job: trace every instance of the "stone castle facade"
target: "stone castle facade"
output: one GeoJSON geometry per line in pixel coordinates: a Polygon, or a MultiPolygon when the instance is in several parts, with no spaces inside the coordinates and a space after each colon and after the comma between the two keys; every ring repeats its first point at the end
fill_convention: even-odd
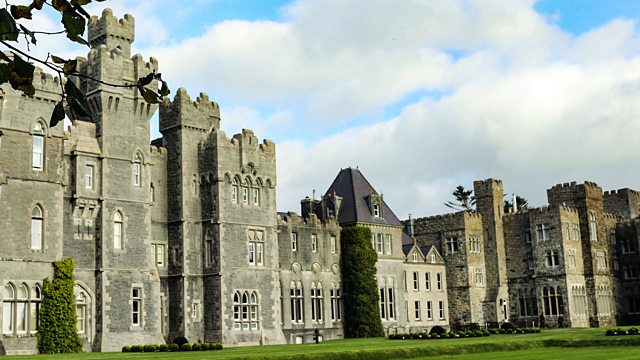
{"type": "MultiPolygon", "coordinates": [[[[276,212],[276,145],[269,140],[260,141],[250,129],[229,137],[220,127],[220,108],[203,93],[194,100],[182,89],[159,105],[147,104],[136,89],[108,87],[91,80],[78,81],[77,86],[86,92],[92,118],[72,118],[72,125],[66,132],[61,124],[49,129],[47,120],[60,97],[58,80],[37,70],[34,82],[37,94],[30,98],[5,86],[0,87],[0,209],[0,281],[2,300],[0,352],[7,354],[34,353],[43,278],[52,276],[51,261],[71,257],[75,259],[77,327],[86,351],[117,351],[124,345],[166,342],[182,335],[191,341],[217,341],[229,346],[309,342],[318,328],[325,339],[343,338],[340,228],[357,224],[372,229],[372,246],[378,255],[377,270],[381,319],[387,332],[423,331],[437,325],[499,324],[504,321],[535,321],[542,312],[550,325],[563,315],[567,326],[597,326],[636,321],[640,310],[638,246],[640,194],[629,189],[604,193],[594,184],[569,184],[549,189],[549,207],[516,214],[504,214],[502,183],[491,179],[474,183],[478,210],[401,222],[358,169],[342,169],[321,199],[302,199],[301,214],[276,212]],[[150,140],[150,118],[158,110],[161,139],[150,140]],[[412,227],[413,238],[405,233],[412,227]]],[[[78,59],[81,73],[111,83],[131,83],[159,67],[157,61],[130,54],[134,35],[134,18],[128,15],[119,20],[107,9],[100,18],[93,17],[89,24],[90,51],[86,59],[78,59]]]]}

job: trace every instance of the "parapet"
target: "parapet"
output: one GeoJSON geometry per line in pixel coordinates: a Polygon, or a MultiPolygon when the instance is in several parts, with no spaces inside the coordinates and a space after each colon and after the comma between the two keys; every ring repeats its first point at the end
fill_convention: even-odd
{"type": "Polygon", "coordinates": [[[101,18],[94,16],[90,18],[88,25],[88,38],[90,45],[94,48],[104,44],[110,49],[120,47],[126,57],[129,58],[131,46],[135,38],[135,20],[133,16],[129,14],[124,15],[124,19],[117,19],[113,14],[112,10],[107,8],[103,10],[101,18]]]}
{"type": "Polygon", "coordinates": [[[275,144],[273,141],[265,139],[260,143],[252,130],[248,129],[242,129],[242,132],[235,134],[231,140],[230,140],[232,144],[237,145],[241,147],[254,146],[258,146],[261,151],[267,153],[275,154],[275,144]]]}
{"type": "Polygon", "coordinates": [[[192,101],[185,88],[179,88],[173,100],[165,98],[160,105],[160,131],[166,131],[177,126],[187,126],[204,131],[208,130],[212,127],[219,130],[220,114],[219,105],[209,99],[208,95],[201,92],[196,100],[192,101]]]}
{"type": "Polygon", "coordinates": [[[501,180],[490,178],[487,179],[474,181],[473,185],[476,199],[481,198],[487,196],[492,196],[497,195],[502,196],[503,188],[503,184],[501,180]]]}
{"type": "Polygon", "coordinates": [[[60,80],[57,76],[55,77],[50,74],[42,72],[42,68],[36,67],[34,71],[33,81],[33,85],[37,90],[46,92],[53,93],[59,96],[61,91],[60,80]]]}

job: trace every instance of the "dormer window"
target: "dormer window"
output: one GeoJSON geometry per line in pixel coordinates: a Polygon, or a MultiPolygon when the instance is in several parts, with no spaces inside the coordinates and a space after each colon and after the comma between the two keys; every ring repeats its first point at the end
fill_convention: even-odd
{"type": "Polygon", "coordinates": [[[418,262],[418,256],[417,252],[414,251],[412,255],[413,259],[413,262],[418,262]]]}
{"type": "Polygon", "coordinates": [[[374,204],[373,207],[373,213],[374,217],[380,217],[380,205],[378,204],[374,204]]]}

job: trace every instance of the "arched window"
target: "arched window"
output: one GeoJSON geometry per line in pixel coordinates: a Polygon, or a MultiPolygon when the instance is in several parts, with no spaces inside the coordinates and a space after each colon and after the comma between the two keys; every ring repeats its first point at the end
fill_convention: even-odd
{"type": "Polygon", "coordinates": [[[312,322],[322,322],[323,318],[323,298],[322,285],[319,281],[318,283],[312,283],[311,288],[311,294],[312,316],[312,322]]]}
{"type": "Polygon", "coordinates": [[[240,292],[238,291],[234,293],[233,302],[234,323],[233,328],[235,330],[257,330],[259,322],[259,313],[258,296],[256,292],[240,292]]]}
{"type": "Polygon", "coordinates": [[[42,298],[42,294],[40,286],[37,283],[31,294],[30,300],[29,321],[29,331],[33,334],[37,332],[39,328],[40,318],[40,310],[42,298]]]}
{"type": "Polygon", "coordinates": [[[123,225],[122,214],[118,211],[117,210],[114,216],[114,249],[122,249],[123,247],[123,242],[122,235],[123,225]]]}
{"type": "Polygon", "coordinates": [[[304,304],[302,284],[300,281],[296,283],[292,281],[290,287],[290,295],[291,317],[291,323],[304,323],[304,304]]]}
{"type": "Polygon", "coordinates": [[[77,328],[77,332],[80,334],[84,334],[86,331],[87,306],[87,297],[84,292],[80,292],[76,297],[76,306],[77,328]]]}
{"type": "Polygon", "coordinates": [[[12,284],[8,284],[4,286],[3,293],[3,334],[8,335],[13,335],[15,328],[15,321],[14,317],[15,305],[15,290],[12,284]]]}
{"type": "Polygon", "coordinates": [[[141,169],[142,159],[141,157],[138,153],[133,160],[132,169],[132,182],[134,186],[140,186],[141,184],[141,169]]]}
{"type": "Polygon", "coordinates": [[[21,285],[17,287],[16,300],[16,331],[18,334],[22,334],[26,333],[27,329],[28,317],[27,309],[29,294],[29,290],[25,284],[21,284],[21,285]]]}
{"type": "Polygon", "coordinates": [[[211,229],[208,229],[205,236],[205,241],[206,265],[211,267],[214,263],[214,250],[213,237],[211,229]]]}
{"type": "Polygon", "coordinates": [[[43,238],[43,213],[42,209],[38,204],[32,209],[31,220],[31,250],[42,250],[43,238]]]}
{"type": "Polygon", "coordinates": [[[45,135],[44,128],[42,124],[38,122],[34,125],[33,131],[32,162],[32,168],[35,170],[42,170],[44,166],[44,143],[45,135]]]}

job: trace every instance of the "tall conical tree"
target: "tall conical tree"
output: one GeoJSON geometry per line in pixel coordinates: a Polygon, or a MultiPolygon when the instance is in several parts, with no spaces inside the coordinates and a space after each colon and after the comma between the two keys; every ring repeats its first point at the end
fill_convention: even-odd
{"type": "Polygon", "coordinates": [[[40,326],[37,333],[38,349],[41,354],[68,353],[82,352],[82,345],[76,327],[77,319],[75,310],[74,287],[74,262],[72,258],[62,260],[53,262],[54,273],[53,280],[44,279],[43,284],[43,296],[42,305],[40,313],[40,326]]]}
{"type": "Polygon", "coordinates": [[[376,266],[377,256],[371,245],[371,230],[366,227],[356,226],[342,228],[341,235],[342,273],[344,294],[343,299],[345,319],[345,336],[349,338],[375,337],[384,336],[384,332],[379,312],[379,297],[376,279],[376,266]]]}

